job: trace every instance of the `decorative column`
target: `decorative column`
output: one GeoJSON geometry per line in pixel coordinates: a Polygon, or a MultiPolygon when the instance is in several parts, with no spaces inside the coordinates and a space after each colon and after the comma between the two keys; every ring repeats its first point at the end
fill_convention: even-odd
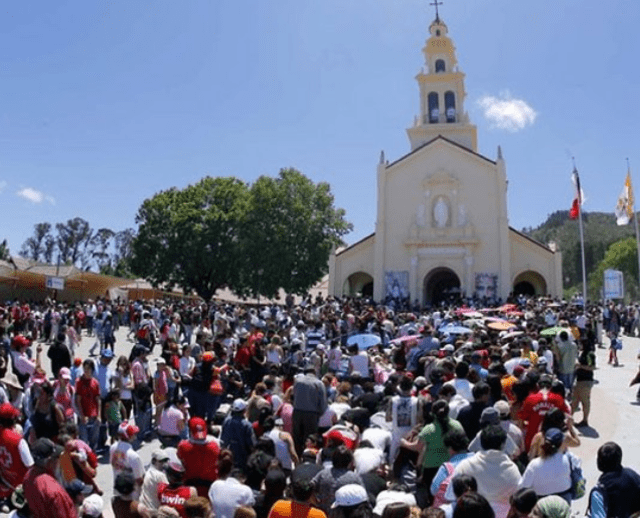
{"type": "Polygon", "coordinates": [[[409,282],[410,296],[410,302],[420,297],[418,295],[420,292],[418,284],[418,260],[417,249],[413,249],[413,254],[410,260],[409,282]]]}

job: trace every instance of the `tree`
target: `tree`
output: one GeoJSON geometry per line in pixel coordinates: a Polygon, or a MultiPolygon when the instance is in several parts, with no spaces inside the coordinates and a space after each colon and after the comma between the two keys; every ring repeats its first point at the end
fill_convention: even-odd
{"type": "Polygon", "coordinates": [[[89,242],[91,253],[91,258],[95,261],[99,271],[101,271],[111,263],[112,256],[107,252],[115,235],[115,232],[107,228],[100,228],[94,233],[89,242]]]}
{"type": "Polygon", "coordinates": [[[0,260],[7,261],[11,258],[10,252],[7,241],[5,238],[0,244],[0,260]]]}
{"type": "Polygon", "coordinates": [[[346,221],[344,210],[334,208],[334,199],[328,183],[323,182],[316,184],[296,169],[283,169],[276,178],[261,176],[251,187],[250,209],[244,238],[246,246],[245,287],[252,295],[275,296],[281,288],[290,293],[302,294],[306,292],[328,272],[328,261],[332,247],[341,245],[343,236],[352,229],[352,225],[346,221]]]}
{"type": "Polygon", "coordinates": [[[76,264],[81,258],[84,246],[91,238],[92,234],[92,230],[88,222],[80,217],[76,217],[67,221],[66,223],[60,223],[56,224],[56,228],[57,232],[56,241],[57,248],[60,255],[60,259],[62,263],[76,264]]]}
{"type": "Polygon", "coordinates": [[[143,202],[136,216],[136,221],[139,225],[138,234],[133,243],[132,268],[156,286],[164,283],[169,287],[177,285],[188,291],[195,291],[206,300],[210,299],[219,288],[226,286],[239,286],[241,271],[239,265],[241,237],[246,218],[249,200],[248,188],[245,183],[232,177],[216,178],[206,177],[196,184],[180,190],[173,188],[159,193],[143,202]]]}
{"type": "Polygon", "coordinates": [[[135,229],[129,228],[115,233],[113,237],[114,247],[114,252],[100,269],[100,273],[107,275],[113,275],[126,278],[133,278],[135,275],[131,268],[132,252],[132,247],[136,234],[135,229]]]}
{"type": "Polygon", "coordinates": [[[41,259],[46,259],[49,243],[53,243],[53,239],[50,234],[52,224],[45,222],[34,225],[34,235],[25,240],[19,253],[20,256],[37,261],[41,259]]]}

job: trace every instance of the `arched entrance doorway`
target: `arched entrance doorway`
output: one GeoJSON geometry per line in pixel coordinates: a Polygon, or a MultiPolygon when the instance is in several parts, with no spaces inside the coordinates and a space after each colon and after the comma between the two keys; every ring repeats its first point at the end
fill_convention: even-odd
{"type": "Polygon", "coordinates": [[[461,292],[460,288],[461,284],[459,277],[453,270],[442,266],[431,271],[425,276],[424,280],[423,303],[426,305],[436,305],[442,302],[447,302],[457,298],[461,292]]]}
{"type": "Polygon", "coordinates": [[[343,288],[343,295],[353,296],[360,295],[369,298],[373,297],[373,277],[367,273],[359,271],[361,272],[356,272],[350,275],[345,282],[343,288]]]}
{"type": "Polygon", "coordinates": [[[547,295],[547,286],[544,277],[535,271],[525,271],[516,276],[513,283],[513,291],[514,295],[537,296],[547,295]]]}

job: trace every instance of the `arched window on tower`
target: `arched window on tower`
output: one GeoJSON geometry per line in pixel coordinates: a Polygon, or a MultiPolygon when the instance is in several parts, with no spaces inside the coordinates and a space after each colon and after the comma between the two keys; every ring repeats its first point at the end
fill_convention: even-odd
{"type": "Polygon", "coordinates": [[[444,97],[445,103],[445,107],[446,121],[449,123],[455,122],[456,120],[455,94],[451,91],[447,91],[444,97]]]}
{"type": "Polygon", "coordinates": [[[436,73],[445,72],[446,70],[445,61],[441,59],[437,59],[435,63],[435,71],[436,73]]]}
{"type": "Polygon", "coordinates": [[[430,123],[439,123],[439,101],[437,92],[431,92],[428,96],[428,114],[430,123]]]}

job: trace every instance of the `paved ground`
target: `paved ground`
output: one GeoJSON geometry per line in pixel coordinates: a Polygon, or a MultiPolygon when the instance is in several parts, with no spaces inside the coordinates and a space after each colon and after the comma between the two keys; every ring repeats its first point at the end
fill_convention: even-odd
{"type": "MultiPolygon", "coordinates": [[[[629,383],[636,373],[638,368],[637,354],[640,350],[640,339],[624,337],[624,347],[619,353],[620,367],[614,367],[607,364],[608,349],[597,349],[598,367],[595,375],[597,382],[592,393],[591,427],[580,429],[581,446],[575,451],[583,461],[583,471],[587,481],[587,490],[591,488],[599,474],[596,467],[596,453],[599,446],[609,440],[616,441],[623,448],[623,463],[640,472],[640,435],[635,427],[640,421],[640,407],[635,398],[637,387],[630,388],[629,383]]],[[[113,516],[109,503],[112,493],[112,476],[107,457],[103,457],[98,471],[97,482],[104,492],[105,508],[104,517],[109,518],[113,516]]],[[[117,356],[123,354],[128,355],[133,343],[126,340],[127,328],[121,328],[116,334],[117,340],[115,351],[117,356]]],[[[155,439],[152,443],[144,443],[139,452],[146,466],[150,461],[152,451],[160,445],[155,439]]],[[[83,335],[82,342],[77,355],[83,358],[88,357],[89,350],[95,339],[83,335]]],[[[587,505],[587,497],[573,503],[574,515],[583,516],[587,505]]],[[[49,363],[44,347],[43,358],[45,368],[49,371],[49,363]]],[[[576,421],[581,421],[582,415],[580,411],[575,414],[576,421]]],[[[153,370],[155,363],[151,362],[153,370]]]]}

